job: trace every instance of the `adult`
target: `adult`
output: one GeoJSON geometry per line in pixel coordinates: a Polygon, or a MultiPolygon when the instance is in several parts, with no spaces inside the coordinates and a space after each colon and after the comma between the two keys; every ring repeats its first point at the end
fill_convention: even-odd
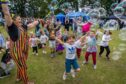
{"type": "Polygon", "coordinates": [[[35,28],[35,27],[38,23],[38,21],[34,21],[34,22],[27,25],[23,25],[21,19],[21,17],[17,15],[16,15],[12,18],[9,12],[9,9],[7,3],[8,3],[7,0],[1,0],[2,5],[2,9],[4,16],[7,26],[7,31],[11,39],[10,42],[10,51],[12,59],[14,60],[17,67],[17,81],[18,81],[22,80],[24,84],[35,84],[33,83],[28,81],[27,70],[26,62],[28,55],[28,41],[27,30],[31,28],[35,28]]]}

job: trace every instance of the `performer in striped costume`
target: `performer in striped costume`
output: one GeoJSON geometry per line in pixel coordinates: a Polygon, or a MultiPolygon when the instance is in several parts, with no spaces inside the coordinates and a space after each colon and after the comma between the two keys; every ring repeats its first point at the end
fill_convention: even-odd
{"type": "Polygon", "coordinates": [[[28,55],[28,41],[27,30],[31,28],[35,28],[35,27],[38,23],[38,21],[36,21],[27,25],[23,25],[21,20],[20,16],[15,16],[12,18],[9,12],[8,5],[7,6],[7,1],[5,0],[1,0],[0,3],[2,4],[2,8],[4,15],[7,26],[8,33],[11,39],[10,46],[11,55],[17,66],[17,81],[22,80],[24,84],[35,84],[28,81],[27,71],[27,67],[26,62],[28,55]]]}

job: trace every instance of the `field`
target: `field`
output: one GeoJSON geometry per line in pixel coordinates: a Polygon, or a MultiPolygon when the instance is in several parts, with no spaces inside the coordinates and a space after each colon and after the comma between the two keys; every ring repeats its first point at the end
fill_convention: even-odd
{"type": "MultiPolygon", "coordinates": [[[[105,55],[104,53],[102,56],[102,58],[98,58],[98,55],[97,58],[97,69],[95,70],[93,69],[92,64],[92,59],[90,56],[90,60],[88,65],[83,65],[82,67],[82,63],[84,59],[84,54],[85,52],[82,53],[81,57],[82,58],[78,60],[81,68],[81,70],[74,79],[73,79],[70,75],[66,81],[64,81],[62,79],[62,77],[64,70],[65,54],[61,55],[57,55],[55,58],[51,58],[49,54],[44,55],[40,49],[39,51],[39,55],[37,56],[32,55],[31,49],[29,52],[29,56],[27,64],[28,66],[28,72],[29,78],[30,80],[35,82],[35,84],[126,84],[126,50],[124,51],[119,51],[119,50],[118,46],[121,44],[126,44],[126,42],[119,39],[118,34],[121,32],[119,31],[113,31],[112,37],[112,41],[110,42],[111,52],[111,60],[109,61],[106,60],[105,55]],[[121,52],[121,55],[116,59],[117,55],[116,57],[114,57],[113,52],[114,52],[117,51],[121,52]]],[[[0,84],[15,84],[15,83],[16,75],[16,68],[13,69],[11,73],[11,76],[8,77],[3,79],[0,79],[0,84]]],[[[6,37],[7,35],[4,29],[1,26],[0,30],[6,37]]],[[[0,59],[2,56],[2,54],[0,54],[0,59]]],[[[21,83],[16,83],[17,84],[23,84],[21,83]]],[[[49,48],[47,50],[49,53],[49,48]]],[[[99,46],[98,47],[99,49],[99,46]]]]}

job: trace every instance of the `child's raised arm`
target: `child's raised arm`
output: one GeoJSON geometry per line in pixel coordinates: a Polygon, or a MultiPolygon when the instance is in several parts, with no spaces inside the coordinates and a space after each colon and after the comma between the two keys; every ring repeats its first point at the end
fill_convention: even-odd
{"type": "Polygon", "coordinates": [[[64,42],[61,40],[57,38],[55,38],[56,41],[63,45],[64,45],[64,42]]]}

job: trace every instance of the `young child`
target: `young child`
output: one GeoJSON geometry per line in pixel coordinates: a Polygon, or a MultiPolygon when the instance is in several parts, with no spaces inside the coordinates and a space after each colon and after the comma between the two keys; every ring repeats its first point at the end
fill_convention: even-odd
{"type": "Polygon", "coordinates": [[[87,47],[85,57],[85,61],[82,63],[87,64],[88,63],[88,59],[91,53],[93,60],[94,69],[96,69],[96,57],[97,49],[96,40],[96,36],[94,31],[90,31],[90,33],[88,37],[87,38],[87,47]]]}
{"type": "Polygon", "coordinates": [[[38,38],[33,34],[30,39],[31,46],[33,50],[33,54],[39,55],[38,54],[38,38]]]}
{"type": "MultiPolygon", "coordinates": [[[[63,46],[63,45],[58,42],[57,41],[56,52],[58,52],[58,54],[63,54],[64,47],[63,46]]],[[[58,39],[62,40],[62,36],[59,36],[58,39]]]]}
{"type": "Polygon", "coordinates": [[[50,24],[49,27],[50,28],[47,28],[49,32],[49,44],[51,52],[51,57],[55,57],[56,55],[56,43],[55,36],[56,38],[56,33],[59,29],[60,27],[57,26],[55,29],[54,24],[50,24]]]}
{"type": "Polygon", "coordinates": [[[44,54],[48,53],[45,51],[47,40],[48,42],[48,38],[43,31],[41,33],[40,40],[42,47],[43,51],[41,52],[44,54]]]}
{"type": "Polygon", "coordinates": [[[109,31],[105,31],[103,36],[102,39],[100,46],[99,58],[100,56],[101,58],[101,56],[104,51],[104,49],[106,49],[106,53],[107,51],[106,56],[108,60],[110,59],[109,56],[110,53],[109,42],[111,39],[111,32],[109,31]]]}
{"type": "MultiPolygon", "coordinates": [[[[77,53],[76,51],[78,59],[80,59],[81,54],[82,50],[82,47],[84,46],[78,45],[76,49],[77,53]]],[[[77,38],[80,39],[82,37],[77,38]]],[[[86,39],[82,40],[85,41],[85,40],[86,39]]],[[[82,41],[81,42],[82,44],[82,41]]]]}
{"type": "Polygon", "coordinates": [[[76,56],[76,47],[80,45],[84,45],[81,43],[81,40],[83,40],[84,36],[79,39],[79,40],[75,42],[75,37],[73,35],[69,35],[71,36],[68,36],[68,38],[66,42],[67,43],[65,43],[59,39],[56,38],[56,42],[57,40],[60,44],[64,45],[64,46],[66,50],[66,58],[65,67],[66,69],[63,75],[63,80],[66,80],[68,74],[71,72],[73,78],[74,76],[75,78],[75,71],[79,72],[80,70],[80,68],[77,61],[76,56]],[[74,69],[73,71],[71,68],[72,66],[74,69]]]}
{"type": "Polygon", "coordinates": [[[8,51],[7,49],[1,60],[1,68],[4,70],[5,74],[2,74],[0,77],[1,78],[2,78],[6,77],[10,75],[10,71],[14,68],[14,63],[10,55],[9,49],[8,51]]]}

